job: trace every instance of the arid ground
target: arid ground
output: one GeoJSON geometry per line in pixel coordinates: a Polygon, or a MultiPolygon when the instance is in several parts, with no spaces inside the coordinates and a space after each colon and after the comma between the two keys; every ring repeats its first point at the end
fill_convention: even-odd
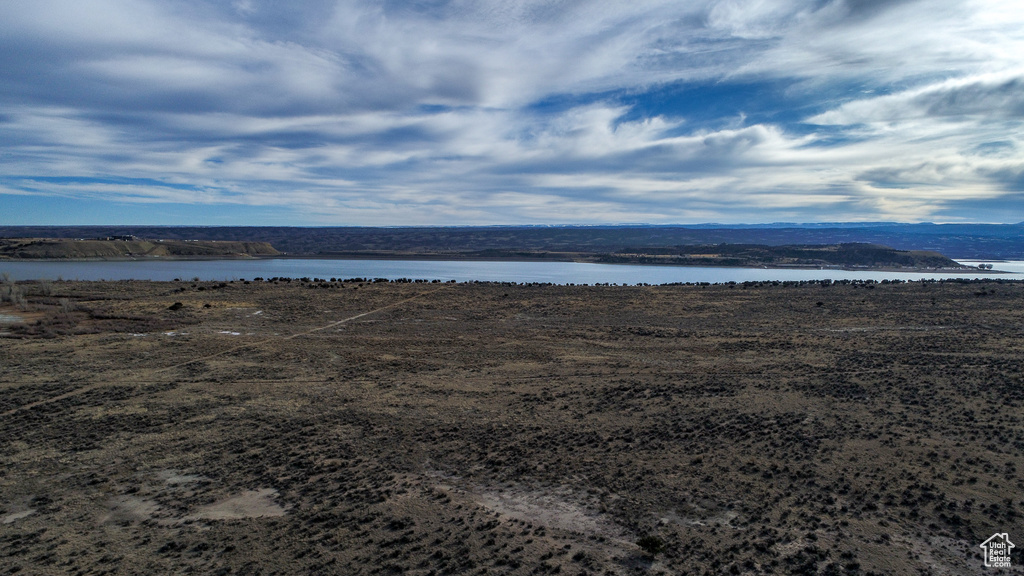
{"type": "Polygon", "coordinates": [[[1016,540],[1012,572],[1024,563],[1024,283],[779,284],[645,287],[297,281],[285,282],[64,282],[17,285],[18,301],[0,309],[0,574],[936,574],[986,574],[979,545],[996,531],[1016,540]]]}

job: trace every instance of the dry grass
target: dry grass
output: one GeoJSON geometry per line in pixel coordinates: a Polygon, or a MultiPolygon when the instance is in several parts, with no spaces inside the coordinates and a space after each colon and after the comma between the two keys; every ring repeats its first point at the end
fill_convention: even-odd
{"type": "Polygon", "coordinates": [[[0,342],[0,563],[27,573],[196,573],[481,574],[587,573],[972,574],[983,571],[977,545],[995,531],[1021,534],[1023,426],[1024,287],[1021,283],[946,284],[587,287],[300,282],[282,283],[53,283],[47,295],[26,289],[28,304],[44,325],[69,316],[75,325],[52,338],[15,330],[0,342]]]}

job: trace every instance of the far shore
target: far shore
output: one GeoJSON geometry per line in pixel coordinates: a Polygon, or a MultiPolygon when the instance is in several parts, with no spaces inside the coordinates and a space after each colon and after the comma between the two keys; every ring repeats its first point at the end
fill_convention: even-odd
{"type": "Polygon", "coordinates": [[[1014,272],[992,269],[981,269],[974,266],[946,267],[888,267],[821,265],[790,265],[766,264],[729,266],[720,263],[694,264],[675,262],[604,262],[597,260],[602,254],[590,253],[546,252],[536,256],[524,255],[481,255],[457,253],[383,252],[338,252],[327,254],[282,254],[264,256],[242,255],[195,256],[149,256],[114,258],[0,258],[0,266],[7,262],[144,262],[167,261],[238,261],[261,260],[330,260],[349,261],[372,260],[414,261],[485,262],[542,262],[587,263],[612,265],[695,268],[814,270],[925,273],[968,271],[981,274],[1010,274],[1014,272]]]}

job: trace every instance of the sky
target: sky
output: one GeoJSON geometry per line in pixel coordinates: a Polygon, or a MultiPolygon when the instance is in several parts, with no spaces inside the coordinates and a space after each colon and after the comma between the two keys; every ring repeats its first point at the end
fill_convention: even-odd
{"type": "Polygon", "coordinates": [[[1024,5],[1018,0],[719,0],[658,1],[492,0],[352,1],[316,0],[5,0],[0,3],[0,225],[90,224],[367,226],[651,223],[655,224],[867,221],[1024,222],[1024,5]]]}

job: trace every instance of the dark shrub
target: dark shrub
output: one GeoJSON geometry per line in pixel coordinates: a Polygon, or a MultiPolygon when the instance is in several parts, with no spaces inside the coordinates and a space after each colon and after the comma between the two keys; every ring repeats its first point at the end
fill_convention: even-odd
{"type": "Polygon", "coordinates": [[[665,542],[658,537],[653,535],[646,535],[637,540],[637,545],[648,554],[652,556],[664,551],[665,547],[665,542]]]}

